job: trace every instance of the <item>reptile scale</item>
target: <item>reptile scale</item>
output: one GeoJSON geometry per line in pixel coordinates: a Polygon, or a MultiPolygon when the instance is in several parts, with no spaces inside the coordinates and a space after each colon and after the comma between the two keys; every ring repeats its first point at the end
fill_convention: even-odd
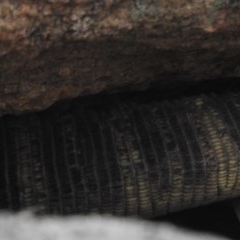
{"type": "Polygon", "coordinates": [[[95,213],[119,215],[130,215],[151,218],[171,212],[232,198],[240,195],[240,93],[228,93],[219,95],[212,94],[189,97],[168,101],[109,101],[108,105],[88,106],[72,100],[71,104],[59,104],[41,112],[27,113],[17,116],[5,115],[0,120],[0,209],[13,210],[33,209],[40,214],[58,214],[95,213]]]}

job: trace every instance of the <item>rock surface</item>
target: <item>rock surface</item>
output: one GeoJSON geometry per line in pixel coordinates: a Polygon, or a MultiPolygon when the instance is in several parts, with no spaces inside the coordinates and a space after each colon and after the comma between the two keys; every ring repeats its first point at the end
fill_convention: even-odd
{"type": "Polygon", "coordinates": [[[93,94],[105,91],[110,92],[122,91],[128,89],[144,89],[150,86],[154,81],[163,82],[173,80],[178,81],[182,79],[189,81],[197,81],[221,77],[240,77],[240,71],[239,59],[240,55],[240,3],[236,0],[142,0],[46,0],[42,1],[28,0],[1,0],[0,5],[0,114],[30,110],[39,110],[47,107],[59,99],[68,98],[80,95],[93,94]]]}
{"type": "Polygon", "coordinates": [[[10,240],[32,240],[34,235],[34,240],[40,240],[44,239],[53,240],[66,240],[64,239],[73,240],[93,240],[97,239],[102,240],[123,240],[127,239],[138,240],[146,240],[150,239],[155,240],[172,240],[176,239],[181,240],[231,240],[228,238],[204,232],[199,232],[183,229],[168,223],[155,223],[139,220],[128,219],[112,217],[103,217],[93,216],[89,217],[79,216],[61,218],[63,217],[43,217],[39,218],[31,216],[29,213],[14,214],[0,213],[0,235],[1,239],[10,240]]]}

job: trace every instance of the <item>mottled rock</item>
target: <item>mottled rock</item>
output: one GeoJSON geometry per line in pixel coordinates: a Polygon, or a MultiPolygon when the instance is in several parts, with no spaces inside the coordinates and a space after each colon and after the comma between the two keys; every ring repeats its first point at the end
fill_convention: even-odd
{"type": "Polygon", "coordinates": [[[240,58],[240,1],[224,0],[133,0],[45,0],[41,1],[29,0],[1,0],[0,5],[0,112],[2,113],[45,108],[60,99],[82,95],[98,93],[104,91],[113,92],[125,89],[138,89],[147,88],[154,81],[168,81],[168,79],[196,81],[222,77],[240,77],[240,67],[238,62],[240,58]]]}

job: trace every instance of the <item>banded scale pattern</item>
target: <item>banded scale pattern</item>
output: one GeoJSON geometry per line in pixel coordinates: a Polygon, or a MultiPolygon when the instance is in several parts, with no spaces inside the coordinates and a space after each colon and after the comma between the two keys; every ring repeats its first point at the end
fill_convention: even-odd
{"type": "Polygon", "coordinates": [[[163,102],[153,101],[144,102],[140,101],[109,102],[109,105],[86,106],[76,103],[54,106],[42,112],[24,114],[19,116],[5,116],[0,119],[0,208],[11,210],[32,209],[41,214],[58,214],[95,213],[149,217],[159,216],[167,213],[231,198],[240,195],[240,93],[229,93],[222,95],[204,95],[163,102]]]}

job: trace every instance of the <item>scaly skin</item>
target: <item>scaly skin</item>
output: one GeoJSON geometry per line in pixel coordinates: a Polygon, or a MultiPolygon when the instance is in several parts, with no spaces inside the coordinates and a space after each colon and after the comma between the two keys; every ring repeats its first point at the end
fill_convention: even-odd
{"type": "Polygon", "coordinates": [[[42,112],[25,114],[20,116],[5,116],[0,119],[0,197],[0,208],[5,209],[19,210],[33,208],[40,214],[108,213],[116,215],[138,215],[144,217],[153,217],[179,210],[193,207],[235,197],[240,195],[240,179],[239,175],[240,151],[240,93],[229,93],[224,95],[204,95],[166,102],[148,101],[108,101],[107,105],[82,105],[76,100],[69,105],[60,104],[42,112]]]}

